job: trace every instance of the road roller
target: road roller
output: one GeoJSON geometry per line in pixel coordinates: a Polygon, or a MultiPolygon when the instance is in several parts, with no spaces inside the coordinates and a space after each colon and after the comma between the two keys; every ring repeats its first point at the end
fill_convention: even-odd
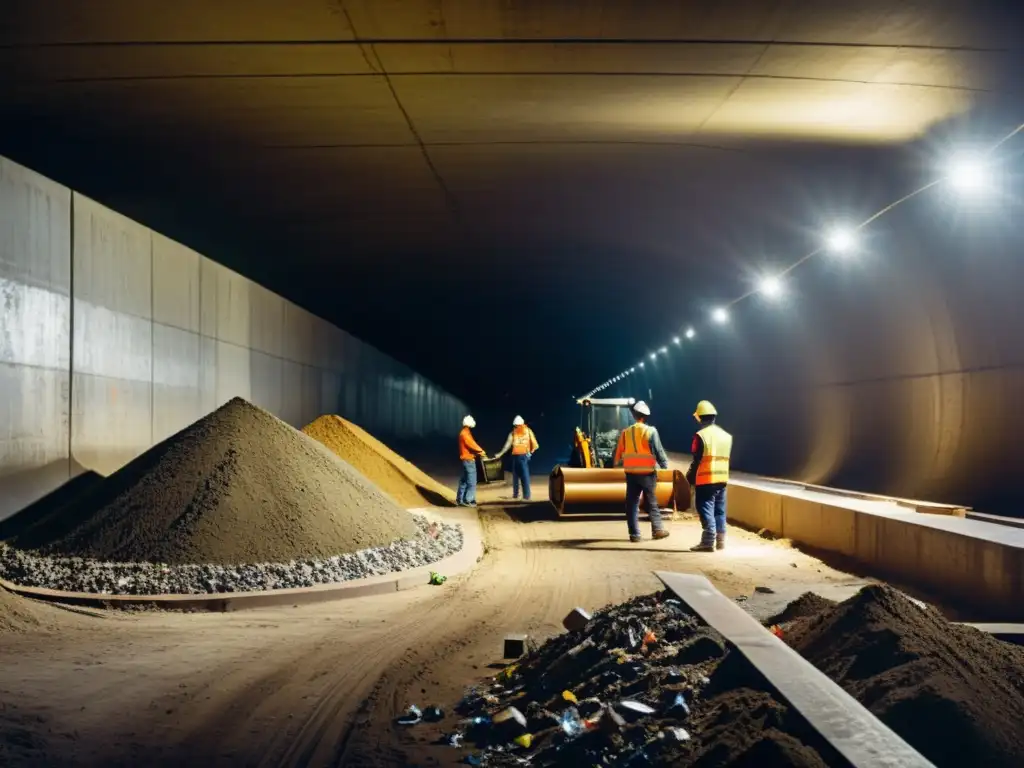
{"type": "MultiPolygon", "coordinates": [[[[590,514],[623,514],[626,494],[626,478],[624,469],[613,467],[614,456],[619,436],[624,429],[633,423],[632,407],[637,401],[633,398],[584,398],[577,401],[580,408],[580,425],[576,427],[569,464],[556,466],[549,477],[549,498],[559,515],[590,514]]],[[[684,474],[678,470],[659,470],[656,494],[659,505],[668,515],[689,508],[691,490],[684,474]]]]}

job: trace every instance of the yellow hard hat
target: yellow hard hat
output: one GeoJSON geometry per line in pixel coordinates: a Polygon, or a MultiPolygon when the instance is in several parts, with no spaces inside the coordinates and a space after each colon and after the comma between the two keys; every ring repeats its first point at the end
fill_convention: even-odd
{"type": "Polygon", "coordinates": [[[702,400],[697,404],[696,409],[693,415],[698,420],[702,417],[706,416],[717,415],[717,411],[714,405],[709,400],[702,400]]]}

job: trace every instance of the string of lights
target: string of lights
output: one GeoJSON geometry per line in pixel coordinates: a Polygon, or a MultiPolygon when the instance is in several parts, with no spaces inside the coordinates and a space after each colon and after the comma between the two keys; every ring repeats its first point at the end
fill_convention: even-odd
{"type": "MultiPolygon", "coordinates": [[[[1024,122],[986,150],[976,153],[957,156],[949,164],[946,173],[890,203],[858,224],[836,227],[826,232],[819,246],[775,273],[764,275],[755,287],[729,301],[721,303],[710,310],[708,318],[714,326],[729,323],[731,309],[741,302],[754,296],[761,296],[773,301],[781,299],[785,293],[785,277],[811,259],[824,254],[831,254],[837,257],[851,257],[858,248],[860,232],[902,204],[936,187],[946,186],[964,195],[977,195],[983,192],[990,182],[991,155],[1005,143],[1024,131],[1024,122]]],[[[668,356],[672,347],[681,348],[685,341],[694,342],[698,337],[698,323],[684,326],[680,334],[672,337],[670,343],[659,347],[637,363],[622,371],[591,390],[582,397],[589,398],[645,368],[647,362],[655,362],[662,356],[668,356]]]]}

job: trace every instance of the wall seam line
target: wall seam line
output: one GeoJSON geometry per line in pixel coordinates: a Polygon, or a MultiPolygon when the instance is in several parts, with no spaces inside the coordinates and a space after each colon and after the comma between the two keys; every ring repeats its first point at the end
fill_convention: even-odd
{"type": "Polygon", "coordinates": [[[70,480],[73,476],[74,463],[73,450],[74,396],[75,307],[75,242],[76,238],[75,223],[75,203],[76,193],[70,189],[69,202],[69,284],[69,333],[68,350],[69,354],[68,363],[68,433],[67,437],[68,457],[68,476],[70,480]]]}

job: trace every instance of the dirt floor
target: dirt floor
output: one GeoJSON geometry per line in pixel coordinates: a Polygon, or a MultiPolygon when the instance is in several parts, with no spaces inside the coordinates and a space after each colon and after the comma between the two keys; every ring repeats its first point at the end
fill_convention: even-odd
{"type": "Polygon", "coordinates": [[[515,507],[497,500],[508,488],[483,487],[480,494],[486,553],[473,572],[450,579],[442,586],[304,607],[223,614],[116,613],[70,614],[58,632],[51,620],[43,630],[4,635],[0,664],[0,761],[3,765],[208,766],[388,766],[457,764],[463,751],[425,743],[416,728],[399,729],[391,721],[412,702],[422,707],[458,701],[466,685],[501,668],[502,637],[509,632],[526,632],[540,639],[561,632],[561,619],[574,605],[592,609],[660,588],[652,570],[704,572],[727,596],[749,595],[749,604],[766,617],[808,589],[841,600],[865,583],[780,544],[733,530],[728,551],[711,555],[681,552],[698,540],[696,520],[671,522],[669,540],[629,544],[623,520],[548,520],[545,502],[515,507]]]}

